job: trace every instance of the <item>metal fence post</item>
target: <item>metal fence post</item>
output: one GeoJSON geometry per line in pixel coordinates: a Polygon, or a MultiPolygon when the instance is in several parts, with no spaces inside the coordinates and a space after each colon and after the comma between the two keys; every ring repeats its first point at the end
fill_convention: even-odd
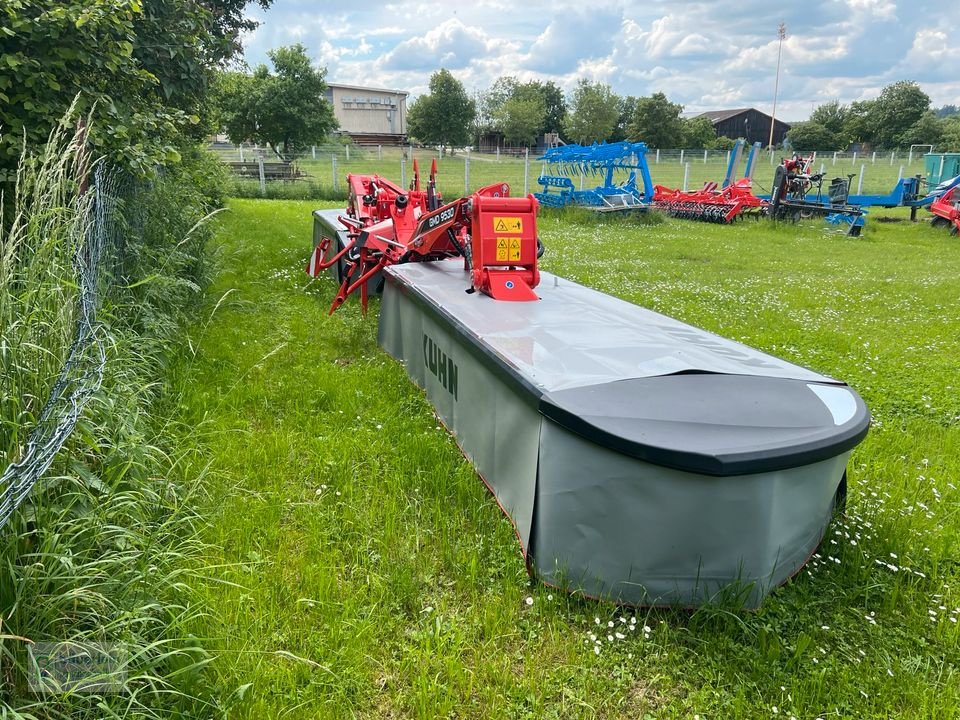
{"type": "Polygon", "coordinates": [[[680,164],[684,164],[684,155],[685,151],[681,149],[680,154],[680,164]]]}
{"type": "Polygon", "coordinates": [[[820,173],[821,175],[825,174],[826,170],[825,162],[824,164],[822,161],[820,168],[820,173]]]}
{"type": "Polygon", "coordinates": [[[876,160],[876,152],[875,150],[872,154],[872,163],[875,164],[876,160]]]}
{"type": "Polygon", "coordinates": [[[684,167],[683,192],[687,192],[688,188],[688,184],[690,164],[685,162],[684,167]]]}
{"type": "Polygon", "coordinates": [[[401,188],[406,188],[406,159],[402,157],[400,167],[400,173],[401,183],[400,181],[401,188]]]}
{"type": "Polygon", "coordinates": [[[658,164],[659,164],[660,160],[660,150],[659,147],[656,151],[655,163],[658,164]]]}
{"type": "Polygon", "coordinates": [[[316,160],[316,147],[314,144],[311,149],[312,157],[313,160],[316,160]]]}
{"type": "Polygon", "coordinates": [[[260,185],[260,191],[261,195],[265,195],[266,191],[265,176],[263,160],[261,156],[258,156],[257,162],[258,162],[259,181],[260,185]]]}
{"type": "Polygon", "coordinates": [[[728,150],[726,153],[726,165],[729,166],[731,155],[731,151],[728,150]]]}
{"type": "Polygon", "coordinates": [[[337,162],[335,153],[332,157],[332,183],[334,192],[338,192],[338,185],[337,162]]]}
{"type": "Polygon", "coordinates": [[[467,152],[464,163],[464,195],[469,194],[470,178],[470,157],[469,152],[467,152]]]}
{"type": "Polygon", "coordinates": [[[239,157],[240,162],[244,162],[244,158],[243,151],[242,142],[238,145],[239,157]]]}
{"type": "Polygon", "coordinates": [[[855,165],[857,160],[858,153],[856,152],[854,152],[852,158],[852,165],[855,165]]]}
{"type": "Polygon", "coordinates": [[[835,167],[837,158],[838,153],[835,151],[833,154],[833,161],[832,163],[835,167]]]}
{"type": "Polygon", "coordinates": [[[858,186],[857,193],[858,195],[862,194],[863,183],[864,179],[865,171],[865,165],[862,164],[861,167],[860,176],[858,180],[858,186]]]}
{"type": "Polygon", "coordinates": [[[382,145],[379,145],[378,143],[378,160],[381,161],[382,161],[382,145]]]}
{"type": "Polygon", "coordinates": [[[890,164],[891,166],[894,164],[895,154],[895,150],[891,152],[890,164]]]}
{"type": "Polygon", "coordinates": [[[524,178],[524,196],[528,195],[529,189],[529,148],[525,148],[524,178]]]}
{"type": "Polygon", "coordinates": [[[708,156],[708,150],[704,150],[704,156],[703,160],[704,164],[707,164],[708,156]]]}
{"type": "Polygon", "coordinates": [[[350,159],[350,147],[349,145],[345,145],[345,159],[348,163],[350,159]]]}

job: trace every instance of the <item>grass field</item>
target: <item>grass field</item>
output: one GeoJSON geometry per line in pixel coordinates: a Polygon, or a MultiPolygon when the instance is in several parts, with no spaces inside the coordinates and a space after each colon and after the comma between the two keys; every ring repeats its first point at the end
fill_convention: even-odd
{"type": "MultiPolygon", "coordinates": [[[[848,154],[820,153],[814,163],[814,169],[826,171],[825,194],[830,178],[853,174],[850,193],[855,193],[860,185],[859,173],[863,172],[862,189],[864,193],[888,195],[896,183],[902,167],[904,175],[924,174],[924,159],[919,153],[911,157],[903,153],[891,160],[890,154],[857,158],[848,154]]],[[[465,194],[465,187],[471,192],[484,185],[507,181],[516,195],[524,188],[524,158],[473,153],[469,154],[469,178],[464,170],[468,155],[461,153],[440,158],[438,186],[450,199],[465,194]]],[[[726,152],[711,151],[705,159],[703,150],[686,150],[681,163],[680,151],[664,151],[658,163],[654,151],[647,156],[653,182],[670,187],[681,187],[684,179],[684,164],[689,163],[688,189],[697,189],[708,181],[722,182],[727,166],[726,152]]],[[[354,147],[349,159],[341,149],[335,156],[338,189],[344,193],[346,173],[378,173],[396,182],[401,180],[401,152],[398,148],[366,149],[354,147]]],[[[300,168],[322,189],[320,197],[330,197],[334,187],[334,153],[317,151],[315,160],[310,153],[298,161],[300,168]]],[[[754,175],[756,194],[769,194],[775,168],[783,154],[764,152],[758,158],[754,175]]],[[[531,154],[527,182],[529,192],[542,190],[536,181],[540,173],[558,174],[558,170],[537,160],[531,154]]],[[[437,157],[436,150],[419,148],[412,151],[425,178],[432,160],[437,157]]],[[[603,176],[597,175],[584,177],[583,187],[588,188],[603,184],[603,176]]],[[[408,183],[412,177],[412,164],[408,159],[403,172],[408,183]]],[[[251,194],[260,190],[257,181],[245,181],[251,194]]],[[[274,182],[278,186],[299,184],[274,182]]],[[[626,181],[625,172],[616,181],[626,181]]],[[[280,187],[278,192],[296,190],[280,187]]],[[[575,183],[579,188],[579,178],[573,177],[575,183]]],[[[746,157],[740,169],[742,175],[746,157]]]]}
{"type": "Polygon", "coordinates": [[[529,580],[511,526],[403,371],[376,346],[377,301],[365,319],[354,302],[327,318],[334,289],[327,279],[309,284],[301,271],[310,247],[312,203],[235,200],[220,222],[221,268],[204,321],[190,332],[180,374],[188,390],[182,413],[212,457],[204,539],[216,546],[202,590],[212,609],[195,628],[215,653],[209,680],[224,695],[231,718],[324,718],[947,718],[960,716],[960,564],[960,490],[960,395],[957,391],[960,253],[956,239],[925,224],[870,222],[862,238],[846,238],[817,223],[778,226],[754,221],[727,227],[674,221],[637,225],[543,214],[538,227],[547,248],[543,268],[848,381],[864,396],[876,420],[869,436],[851,458],[848,513],[834,523],[812,563],[753,614],[716,606],[693,611],[631,611],[563,596],[529,580]]]}

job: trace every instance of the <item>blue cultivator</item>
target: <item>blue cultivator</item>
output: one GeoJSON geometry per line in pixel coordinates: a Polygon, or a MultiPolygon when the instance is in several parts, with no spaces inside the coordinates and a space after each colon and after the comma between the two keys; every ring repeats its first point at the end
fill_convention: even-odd
{"type": "Polygon", "coordinates": [[[557,169],[553,174],[543,173],[537,180],[544,190],[534,194],[542,205],[557,207],[572,205],[588,207],[606,211],[647,208],[653,202],[654,188],[646,159],[647,145],[641,142],[634,143],[621,142],[606,144],[594,144],[590,146],[566,145],[550,149],[539,159],[557,169]],[[592,177],[601,176],[604,184],[587,190],[577,189],[573,178],[577,178],[582,188],[583,180],[588,175],[592,177]],[[638,170],[643,184],[642,191],[637,184],[638,170]],[[617,184],[618,175],[621,181],[617,184]]]}

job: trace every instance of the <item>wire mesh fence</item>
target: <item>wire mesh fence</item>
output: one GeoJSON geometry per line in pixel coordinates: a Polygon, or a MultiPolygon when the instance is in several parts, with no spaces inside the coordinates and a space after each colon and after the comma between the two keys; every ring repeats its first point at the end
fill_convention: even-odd
{"type": "MultiPolygon", "coordinates": [[[[313,147],[295,157],[282,161],[261,148],[220,144],[213,148],[222,160],[236,168],[241,161],[251,167],[262,161],[264,169],[263,176],[256,169],[239,175],[236,184],[243,196],[284,196],[280,186],[303,185],[305,197],[340,198],[346,194],[346,175],[350,173],[380,174],[405,186],[411,183],[415,159],[423,176],[434,159],[438,165],[438,188],[449,198],[466,195],[488,184],[508,182],[514,194],[540,190],[537,177],[554,172],[533,151],[481,153],[465,150],[443,153],[431,147],[331,145],[313,147]],[[286,176],[276,167],[287,163],[294,171],[286,176]]],[[[829,178],[838,177],[849,178],[851,189],[859,193],[889,193],[901,177],[926,174],[923,152],[903,150],[899,151],[861,153],[828,151],[815,153],[813,169],[829,178]]],[[[729,160],[728,151],[696,149],[651,150],[646,155],[654,183],[674,188],[695,189],[723,179],[729,160]]],[[[774,170],[784,155],[783,151],[763,150],[756,163],[753,174],[755,193],[768,193],[772,185],[774,170]]],[[[603,177],[572,177],[575,184],[590,187],[603,183],[603,177]]],[[[297,196],[296,190],[288,189],[290,196],[297,196]]]]}
{"type": "MultiPolygon", "coordinates": [[[[116,218],[120,190],[118,178],[100,165],[95,169],[87,197],[80,201],[78,226],[86,229],[73,251],[72,264],[76,293],[75,330],[63,366],[53,381],[48,395],[24,442],[12,453],[18,458],[8,463],[0,477],[0,528],[7,522],[51,465],[74,430],[85,406],[101,386],[106,362],[103,329],[97,317],[101,296],[107,275],[105,271],[106,259],[116,248],[119,235],[116,218]]],[[[27,318],[15,318],[20,325],[34,323],[37,328],[27,328],[25,335],[37,344],[46,327],[45,323],[27,318]]]]}

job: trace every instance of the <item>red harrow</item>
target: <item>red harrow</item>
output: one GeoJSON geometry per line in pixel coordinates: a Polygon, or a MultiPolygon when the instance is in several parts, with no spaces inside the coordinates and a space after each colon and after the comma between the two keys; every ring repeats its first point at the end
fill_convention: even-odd
{"type": "Polygon", "coordinates": [[[533,290],[539,282],[537,259],[542,253],[536,230],[537,201],[532,195],[522,198],[509,197],[509,185],[502,183],[482,188],[470,196],[445,204],[436,189],[436,161],[432,163],[430,178],[425,191],[421,189],[418,166],[414,160],[414,178],[409,192],[377,175],[348,175],[349,194],[346,213],[337,219],[347,231],[347,240],[338,252],[329,253],[336,245],[333,238],[321,237],[305,270],[312,278],[342,260],[345,264],[342,283],[330,309],[331,314],[341,306],[349,295],[359,291],[362,308],[366,311],[368,300],[368,283],[386,267],[398,263],[430,261],[463,256],[465,270],[470,273],[471,285],[467,292],[479,290],[497,300],[538,300],[533,290]]]}
{"type": "Polygon", "coordinates": [[[738,218],[750,213],[758,213],[767,203],[752,194],[752,181],[748,178],[744,178],[719,190],[716,182],[707,183],[700,191],[686,192],[655,184],[654,206],[669,215],[684,219],[721,223],[731,223],[738,218]]]}
{"type": "Polygon", "coordinates": [[[960,192],[957,191],[960,186],[956,186],[935,200],[930,205],[929,210],[934,216],[932,223],[934,226],[951,225],[950,231],[952,235],[958,235],[960,232],[960,192]]]}

